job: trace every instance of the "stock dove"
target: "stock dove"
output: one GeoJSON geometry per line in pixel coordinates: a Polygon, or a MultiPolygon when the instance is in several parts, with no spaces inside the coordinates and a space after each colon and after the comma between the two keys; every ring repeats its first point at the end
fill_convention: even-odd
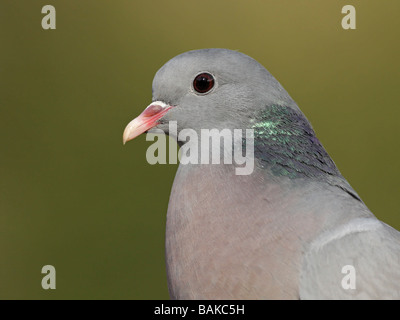
{"type": "MultiPolygon", "coordinates": [[[[249,174],[237,174],[235,162],[216,164],[198,163],[180,164],[172,188],[167,215],[166,236],[166,261],[169,291],[172,299],[400,299],[400,233],[375,217],[341,174],[317,138],[310,124],[297,105],[276,79],[260,64],[245,54],[225,49],[203,49],[183,53],[170,60],[157,72],[153,81],[153,102],[125,128],[123,137],[124,143],[153,128],[160,129],[177,140],[184,129],[190,129],[200,137],[203,129],[253,130],[254,170],[249,174]],[[178,132],[171,132],[169,123],[175,121],[178,132]]],[[[236,142],[221,144],[222,154],[236,142]]],[[[177,141],[182,148],[186,141],[177,141]]]]}

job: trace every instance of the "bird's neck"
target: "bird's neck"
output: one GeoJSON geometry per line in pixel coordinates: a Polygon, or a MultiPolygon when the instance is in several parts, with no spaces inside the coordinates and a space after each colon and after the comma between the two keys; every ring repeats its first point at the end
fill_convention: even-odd
{"type": "Polygon", "coordinates": [[[319,140],[316,138],[315,133],[308,121],[301,112],[288,107],[277,105],[268,106],[257,114],[253,120],[252,127],[254,130],[254,148],[255,156],[262,168],[268,168],[275,176],[286,176],[290,178],[307,177],[317,177],[325,175],[336,176],[340,174],[336,166],[323,147],[319,140]]]}

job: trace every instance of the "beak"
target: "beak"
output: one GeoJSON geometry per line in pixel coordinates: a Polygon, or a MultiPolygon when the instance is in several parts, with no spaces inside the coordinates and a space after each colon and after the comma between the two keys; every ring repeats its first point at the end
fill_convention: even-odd
{"type": "Polygon", "coordinates": [[[123,134],[123,144],[133,139],[142,133],[152,128],[158,124],[158,120],[164,116],[173,106],[168,105],[163,102],[159,101],[155,101],[148,106],[141,114],[130,122],[126,127],[123,134]]]}

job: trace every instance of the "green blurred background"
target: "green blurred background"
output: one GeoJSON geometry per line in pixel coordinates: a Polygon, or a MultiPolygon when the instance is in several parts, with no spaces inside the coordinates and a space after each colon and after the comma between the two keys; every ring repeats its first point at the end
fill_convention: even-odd
{"type": "Polygon", "coordinates": [[[164,257],[164,230],[169,194],[177,165],[149,165],[144,155],[150,143],[142,136],[122,147],[122,133],[125,125],[151,102],[151,85],[154,74],[167,60],[187,50],[210,47],[221,47],[239,50],[258,60],[279,80],[299,105],[312,123],[320,139],[342,172],[376,216],[400,230],[399,140],[400,94],[400,4],[399,0],[325,1],[315,0],[211,1],[146,1],[65,0],[59,1],[1,0],[0,5],[0,264],[0,299],[168,299],[164,257]],[[341,8],[351,3],[357,8],[357,30],[343,30],[341,8]],[[57,272],[57,290],[43,290],[41,268],[48,264],[54,265],[57,272]],[[41,8],[48,3],[56,7],[56,30],[43,30],[41,8]]]}

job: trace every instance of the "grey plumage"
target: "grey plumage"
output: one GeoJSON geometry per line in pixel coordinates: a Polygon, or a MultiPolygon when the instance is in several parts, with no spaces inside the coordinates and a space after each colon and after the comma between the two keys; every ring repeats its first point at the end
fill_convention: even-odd
{"type": "Polygon", "coordinates": [[[180,165],[172,188],[167,216],[166,245],[166,257],[169,289],[171,298],[180,299],[347,299],[400,298],[400,233],[376,219],[342,175],[317,138],[309,122],[289,95],[272,75],[256,61],[241,53],[224,49],[206,49],[184,53],[167,62],[157,73],[153,82],[153,100],[175,106],[160,119],[156,128],[161,128],[168,134],[168,121],[177,121],[178,129],[191,128],[198,132],[202,129],[240,129],[253,128],[255,133],[255,171],[249,176],[235,176],[234,165],[218,164],[180,165]],[[191,85],[196,74],[205,71],[215,75],[216,85],[207,95],[195,94],[191,85]],[[345,275],[341,269],[348,264],[355,268],[356,289],[346,289],[341,285],[345,275]]]}

